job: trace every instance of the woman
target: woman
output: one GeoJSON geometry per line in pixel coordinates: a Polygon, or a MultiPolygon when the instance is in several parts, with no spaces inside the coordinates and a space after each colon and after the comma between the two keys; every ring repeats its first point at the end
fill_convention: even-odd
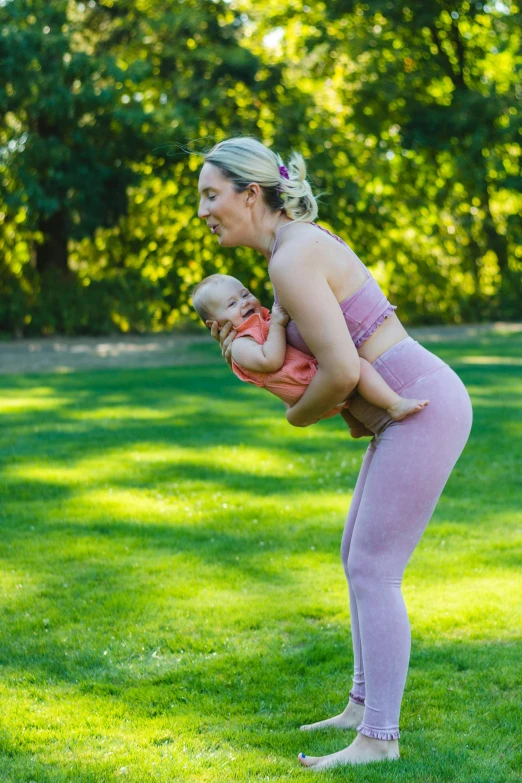
{"type": "MultiPolygon", "coordinates": [[[[354,663],[353,685],[346,708],[339,716],[301,727],[306,730],[331,726],[358,729],[356,739],[340,752],[322,757],[298,756],[302,765],[319,769],[341,764],[356,764],[399,758],[399,712],[409,664],[410,626],[400,587],[404,570],[430,518],[447,479],[468,438],[472,416],[469,398],[461,381],[448,366],[409,337],[394,310],[357,256],[342,240],[312,222],[318,213],[301,155],[293,154],[287,171],[280,158],[256,139],[241,137],[220,142],[205,157],[198,184],[200,195],[199,218],[204,219],[222,247],[250,246],[265,256],[275,295],[292,319],[287,328],[287,342],[317,358],[319,368],[304,396],[286,412],[291,425],[306,428],[353,391],[358,383],[359,355],[371,363],[394,390],[404,396],[430,399],[429,407],[399,423],[355,394],[349,409],[372,438],[359,475],[343,535],[342,558],[349,586],[354,663]]],[[[219,334],[216,323],[211,329],[228,361],[234,332],[227,324],[219,334]]]]}

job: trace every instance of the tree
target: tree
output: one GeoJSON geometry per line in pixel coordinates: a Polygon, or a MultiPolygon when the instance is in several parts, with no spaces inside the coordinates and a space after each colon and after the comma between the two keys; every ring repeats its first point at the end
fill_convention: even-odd
{"type": "Polygon", "coordinates": [[[364,3],[334,0],[327,5],[326,13],[316,20],[318,35],[308,41],[308,49],[322,51],[321,72],[331,69],[338,72],[341,62],[347,69],[344,82],[338,81],[338,90],[356,128],[388,162],[373,169],[394,188],[382,188],[380,200],[393,225],[397,210],[394,201],[410,213],[411,224],[416,222],[420,204],[429,235],[437,227],[445,255],[461,262],[471,300],[476,300],[475,312],[504,309],[507,316],[518,317],[522,287],[521,241],[522,237],[521,204],[522,113],[520,109],[522,60],[520,52],[522,14],[515,4],[436,0],[415,4],[400,4],[379,0],[368,0],[364,3]]]}
{"type": "MultiPolygon", "coordinates": [[[[197,131],[211,103],[212,91],[208,89],[208,81],[230,73],[251,82],[257,66],[254,56],[237,45],[237,25],[221,24],[222,3],[202,3],[167,0],[163,3],[130,2],[123,5],[110,0],[84,2],[32,0],[3,1],[0,13],[3,34],[0,40],[0,60],[3,78],[0,90],[0,143],[4,153],[1,197],[11,218],[21,209],[27,210],[29,227],[36,228],[41,238],[36,248],[36,265],[39,273],[51,268],[67,269],[68,241],[94,235],[95,228],[112,226],[127,210],[127,189],[143,177],[138,164],[154,154],[158,166],[165,165],[165,145],[178,135],[175,130],[182,123],[186,134],[197,131]],[[193,52],[206,40],[204,59],[193,52]],[[205,95],[199,91],[204,82],[205,95]]],[[[230,108],[221,101],[222,112],[230,108]]]]}
{"type": "Polygon", "coordinates": [[[304,98],[314,97],[303,121],[280,128],[279,136],[308,152],[318,185],[325,193],[322,216],[351,240],[409,319],[431,321],[520,316],[522,257],[521,197],[520,10],[516,4],[430,1],[421,4],[393,3],[388,0],[334,0],[316,4],[294,3],[282,6],[271,0],[262,3],[237,2],[252,18],[256,33],[248,40],[256,54],[271,40],[268,61],[283,63],[284,88],[298,86],[304,98]]]}

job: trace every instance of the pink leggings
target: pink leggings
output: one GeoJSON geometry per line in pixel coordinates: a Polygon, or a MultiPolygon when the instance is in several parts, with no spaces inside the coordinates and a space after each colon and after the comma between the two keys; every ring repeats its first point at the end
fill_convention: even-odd
{"type": "Polygon", "coordinates": [[[472,412],[469,397],[463,384],[450,367],[410,338],[406,338],[379,357],[373,365],[395,391],[406,397],[430,399],[429,407],[399,423],[358,396],[354,397],[350,409],[353,414],[376,434],[369,446],[356,485],[344,532],[341,553],[349,585],[352,636],[354,653],[354,677],[350,699],[365,706],[363,721],[357,730],[363,735],[384,740],[398,739],[400,708],[408,670],[410,649],[410,626],[401,590],[401,582],[405,568],[430,519],[447,480],[467,440],[471,428],[472,412]]]}

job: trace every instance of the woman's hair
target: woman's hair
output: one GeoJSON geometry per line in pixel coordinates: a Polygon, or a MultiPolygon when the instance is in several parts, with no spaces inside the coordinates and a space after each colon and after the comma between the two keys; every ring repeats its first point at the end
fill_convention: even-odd
{"type": "Polygon", "coordinates": [[[218,168],[226,179],[232,182],[235,192],[244,192],[252,182],[256,182],[262,189],[264,200],[271,212],[282,209],[291,220],[309,222],[313,221],[318,213],[317,203],[309,183],[306,179],[306,164],[301,154],[293,152],[290,157],[287,168],[288,180],[279,170],[284,166],[281,158],[257,139],[250,137],[237,137],[218,142],[204,157],[204,161],[210,163],[218,168]]]}

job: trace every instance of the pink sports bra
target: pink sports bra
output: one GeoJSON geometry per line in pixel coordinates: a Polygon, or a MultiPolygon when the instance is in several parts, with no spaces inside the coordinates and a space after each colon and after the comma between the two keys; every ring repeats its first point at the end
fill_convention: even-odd
{"type": "MultiPolygon", "coordinates": [[[[362,262],[358,259],[367,274],[367,279],[363,285],[348,297],[339,303],[356,349],[372,335],[380,324],[393,313],[396,307],[390,303],[384,295],[379,286],[362,262]]],[[[290,320],[286,329],[288,344],[308,354],[312,355],[300,334],[294,321],[290,320]]],[[[311,224],[328,234],[350,249],[348,245],[339,237],[320,225],[313,223],[311,224]]],[[[286,223],[278,231],[270,259],[271,260],[276,250],[281,232],[292,223],[286,223]]],[[[274,289],[274,301],[278,302],[277,294],[274,289]]]]}

